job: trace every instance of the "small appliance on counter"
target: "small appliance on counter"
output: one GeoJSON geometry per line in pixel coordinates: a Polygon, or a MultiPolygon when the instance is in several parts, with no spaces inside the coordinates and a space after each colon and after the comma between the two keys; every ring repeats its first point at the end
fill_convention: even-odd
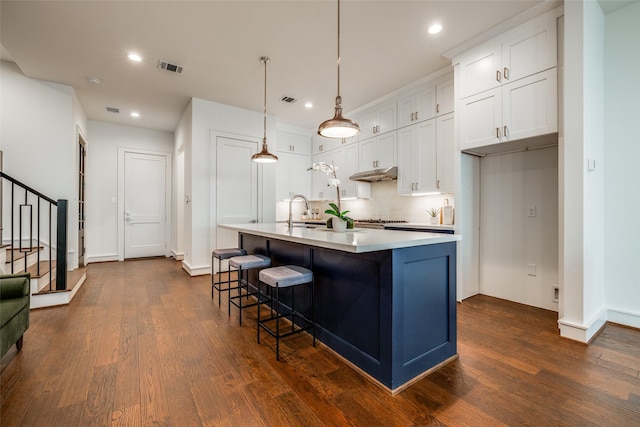
{"type": "Polygon", "coordinates": [[[440,209],[441,219],[441,224],[446,225],[453,225],[454,221],[454,210],[453,206],[449,205],[449,203],[448,199],[445,199],[445,205],[440,209]]]}

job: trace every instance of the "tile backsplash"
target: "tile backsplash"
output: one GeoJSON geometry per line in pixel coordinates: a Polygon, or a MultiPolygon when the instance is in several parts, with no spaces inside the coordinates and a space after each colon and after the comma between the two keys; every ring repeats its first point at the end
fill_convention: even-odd
{"type": "MultiPolygon", "coordinates": [[[[355,219],[370,219],[405,220],[411,222],[424,223],[429,222],[429,216],[426,211],[431,208],[442,208],[447,198],[449,204],[455,207],[454,194],[419,196],[398,196],[397,191],[397,181],[371,183],[371,199],[342,200],[342,209],[351,211],[348,215],[355,219]]],[[[288,213],[288,202],[276,202],[276,220],[286,220],[288,213]]],[[[323,213],[328,207],[329,200],[321,202],[311,202],[312,208],[320,208],[320,218],[325,219],[329,216],[323,213]]],[[[305,208],[303,203],[294,201],[293,210],[294,219],[299,219],[302,212],[305,208]]]]}

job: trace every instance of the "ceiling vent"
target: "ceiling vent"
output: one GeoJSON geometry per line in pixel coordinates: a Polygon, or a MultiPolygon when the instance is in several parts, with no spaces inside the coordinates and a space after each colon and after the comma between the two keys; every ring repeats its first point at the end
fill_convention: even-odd
{"type": "Polygon", "coordinates": [[[164,70],[174,73],[178,74],[182,74],[183,70],[183,66],[171,63],[168,62],[163,60],[159,60],[158,63],[158,68],[164,70]]]}
{"type": "Polygon", "coordinates": [[[294,98],[289,96],[283,95],[280,99],[280,101],[287,103],[292,104],[298,101],[294,98]]]}
{"type": "Polygon", "coordinates": [[[116,114],[120,112],[119,108],[111,107],[106,107],[106,110],[107,112],[116,113],[116,114]]]}

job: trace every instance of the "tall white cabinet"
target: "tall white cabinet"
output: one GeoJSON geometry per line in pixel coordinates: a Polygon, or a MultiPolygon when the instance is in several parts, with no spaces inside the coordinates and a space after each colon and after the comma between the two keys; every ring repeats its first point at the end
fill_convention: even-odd
{"type": "Polygon", "coordinates": [[[306,171],[311,165],[312,138],[307,135],[285,131],[277,131],[276,136],[276,154],[279,160],[276,166],[276,200],[288,200],[295,194],[299,194],[308,195],[311,189],[311,178],[310,173],[306,171]]]}

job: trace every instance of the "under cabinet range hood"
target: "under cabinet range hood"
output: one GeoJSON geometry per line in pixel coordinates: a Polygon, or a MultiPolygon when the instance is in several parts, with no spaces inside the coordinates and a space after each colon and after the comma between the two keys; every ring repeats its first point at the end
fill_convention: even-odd
{"type": "Polygon", "coordinates": [[[354,181],[371,182],[388,181],[397,179],[397,166],[392,167],[372,170],[369,171],[359,172],[349,177],[349,179],[354,181]]]}

